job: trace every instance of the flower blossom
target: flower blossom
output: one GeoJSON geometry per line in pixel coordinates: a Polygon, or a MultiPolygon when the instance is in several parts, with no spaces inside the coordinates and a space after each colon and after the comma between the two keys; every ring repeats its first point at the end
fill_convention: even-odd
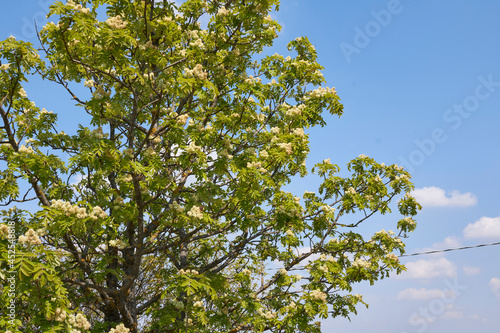
{"type": "Polygon", "coordinates": [[[119,239],[113,239],[115,240],[110,240],[108,244],[110,245],[108,246],[114,247],[120,249],[124,249],[127,245],[126,243],[119,239]]]}
{"type": "Polygon", "coordinates": [[[128,22],[123,20],[122,19],[120,15],[116,15],[118,16],[110,17],[104,22],[108,25],[108,26],[114,29],[121,29],[126,27],[128,22]]]}
{"type": "Polygon", "coordinates": [[[69,316],[68,321],[71,325],[85,330],[89,330],[91,326],[87,319],[86,318],[82,313],[78,313],[76,316],[72,314],[70,315],[69,316]]]}
{"type": "Polygon", "coordinates": [[[218,10],[217,15],[224,16],[228,14],[230,12],[223,6],[218,10]]]}
{"type": "Polygon", "coordinates": [[[108,332],[111,333],[128,333],[131,331],[122,324],[120,324],[114,328],[113,328],[108,332]]]}
{"type": "Polygon", "coordinates": [[[278,146],[282,149],[284,149],[287,154],[292,154],[292,144],[290,143],[279,143],[278,146]]]}
{"type": "Polygon", "coordinates": [[[392,260],[399,261],[398,256],[396,254],[392,253],[388,253],[386,256],[387,259],[392,260]]]}
{"type": "Polygon", "coordinates": [[[193,206],[189,212],[188,211],[187,215],[193,218],[199,219],[203,219],[203,214],[201,210],[198,206],[193,206]]]}
{"type": "Polygon", "coordinates": [[[36,232],[32,229],[30,229],[23,235],[19,236],[18,240],[20,244],[25,244],[38,245],[42,244],[40,239],[36,232]]]}
{"type": "Polygon", "coordinates": [[[322,301],[325,302],[327,297],[327,295],[320,290],[318,289],[315,290],[310,293],[310,295],[311,297],[322,301]]]}
{"type": "Polygon", "coordinates": [[[54,316],[54,320],[59,322],[63,322],[66,319],[67,315],[66,311],[60,308],[56,308],[54,316]]]}
{"type": "Polygon", "coordinates": [[[300,137],[304,137],[305,135],[304,130],[301,128],[296,128],[294,129],[293,129],[292,133],[297,136],[300,137]]]}
{"type": "Polygon", "coordinates": [[[271,311],[267,311],[265,312],[260,308],[257,310],[258,314],[267,319],[272,319],[277,315],[271,311]]]}
{"type": "Polygon", "coordinates": [[[25,89],[21,87],[18,92],[20,96],[21,97],[26,98],[27,96],[27,94],[25,90],[23,90],[25,89]]]}
{"type": "Polygon", "coordinates": [[[352,194],[352,195],[356,194],[356,190],[352,187],[351,187],[344,193],[348,194],[352,194]]]}
{"type": "Polygon", "coordinates": [[[186,152],[190,154],[193,154],[201,151],[201,147],[194,144],[194,142],[191,142],[187,148],[186,147],[186,152]]]}
{"type": "Polygon", "coordinates": [[[185,72],[188,77],[195,77],[206,80],[208,76],[207,72],[203,70],[203,66],[201,64],[197,64],[193,69],[185,68],[184,69],[185,72]]]}
{"type": "Polygon", "coordinates": [[[362,268],[368,269],[371,266],[369,262],[358,258],[353,262],[352,266],[362,268]]]}
{"type": "Polygon", "coordinates": [[[313,97],[321,97],[329,93],[336,95],[336,91],[334,87],[332,88],[325,87],[320,87],[310,92],[309,91],[309,95],[313,97]]]}
{"type": "Polygon", "coordinates": [[[23,153],[28,154],[32,153],[35,151],[31,148],[33,147],[26,147],[25,145],[21,145],[21,147],[19,149],[19,153],[23,153]]]}

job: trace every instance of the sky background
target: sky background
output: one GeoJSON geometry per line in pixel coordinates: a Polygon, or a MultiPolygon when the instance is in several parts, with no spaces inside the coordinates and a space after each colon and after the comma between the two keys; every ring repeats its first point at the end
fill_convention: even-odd
{"type": "MultiPolygon", "coordinates": [[[[327,158],[342,167],[352,158],[365,154],[387,164],[397,163],[410,171],[417,189],[414,193],[424,207],[417,217],[418,228],[406,242],[408,253],[496,242],[500,241],[499,173],[500,111],[500,1],[369,0],[348,1],[328,0],[284,0],[279,11],[273,15],[284,27],[270,54],[278,52],[286,55],[286,42],[300,36],[307,36],[316,47],[328,86],[335,86],[344,105],[345,113],[341,118],[326,116],[328,126],[310,131],[311,153],[308,166],[327,158]]],[[[401,258],[409,270],[402,275],[380,281],[373,286],[362,284],[355,286],[354,293],[362,293],[370,309],[359,308],[359,314],[350,319],[331,319],[323,321],[323,331],[359,333],[378,331],[401,333],[426,332],[498,332],[500,325],[500,268],[499,263],[500,245],[475,249],[401,258]]],[[[40,26],[44,25],[49,0],[25,0],[20,1],[4,1],[0,15],[0,40],[12,36],[36,43],[33,27],[34,20],[40,26]]],[[[62,106],[61,102],[39,85],[27,93],[38,96],[37,104],[51,110],[62,106]]],[[[395,214],[377,217],[367,222],[366,230],[394,229],[399,216],[395,214]]],[[[315,179],[308,178],[297,182],[289,189],[297,193],[315,189],[315,179]]]]}

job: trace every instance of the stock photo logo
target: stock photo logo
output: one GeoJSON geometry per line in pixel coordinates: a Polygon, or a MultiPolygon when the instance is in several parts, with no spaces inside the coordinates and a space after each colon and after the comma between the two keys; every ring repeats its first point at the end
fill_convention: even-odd
{"type": "Polygon", "coordinates": [[[390,0],[387,4],[385,9],[377,10],[379,11],[372,10],[370,13],[373,19],[369,21],[361,28],[357,25],[354,29],[354,36],[351,43],[343,42],[339,44],[340,49],[345,58],[348,63],[351,63],[353,54],[360,54],[362,50],[369,46],[373,39],[377,37],[392,21],[394,16],[395,16],[403,12],[403,7],[400,0],[390,0]]]}
{"type": "Polygon", "coordinates": [[[20,31],[20,35],[15,33],[10,34],[18,39],[27,40],[37,39],[37,32],[36,27],[41,27],[46,23],[49,6],[53,4],[53,0],[38,0],[35,7],[35,2],[30,2],[30,5],[24,5],[27,9],[34,10],[34,14],[27,14],[21,18],[22,26],[20,31]]]}
{"type": "MultiPolygon", "coordinates": [[[[454,131],[458,130],[462,125],[465,119],[468,119],[474,112],[478,110],[482,102],[490,98],[500,85],[500,81],[495,81],[492,73],[487,76],[479,76],[477,79],[479,82],[472,93],[466,96],[461,102],[452,104],[453,106],[445,110],[442,116],[443,121],[454,131]]],[[[400,165],[404,166],[409,172],[414,172],[415,168],[423,164],[427,158],[434,154],[439,144],[444,143],[449,137],[446,130],[440,127],[436,127],[431,132],[430,136],[420,140],[414,140],[415,147],[407,156],[399,155],[398,159],[400,165]]]]}

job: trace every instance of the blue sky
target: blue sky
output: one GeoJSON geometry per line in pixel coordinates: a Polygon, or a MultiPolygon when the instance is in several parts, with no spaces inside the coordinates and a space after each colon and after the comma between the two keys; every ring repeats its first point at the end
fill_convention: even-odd
{"type": "MultiPolygon", "coordinates": [[[[346,110],[341,118],[327,117],[328,126],[310,131],[311,147],[310,165],[327,157],[342,167],[351,159],[363,153],[387,164],[397,163],[410,170],[417,189],[415,193],[424,207],[418,218],[419,225],[416,232],[406,241],[408,253],[431,249],[440,249],[500,241],[499,173],[500,153],[498,146],[500,139],[500,39],[496,37],[500,31],[500,2],[489,0],[478,2],[455,0],[432,1],[428,0],[361,0],[353,1],[323,0],[284,0],[280,12],[274,15],[284,27],[279,38],[269,53],[285,53],[285,43],[299,36],[307,36],[316,47],[329,86],[335,86],[346,110]]],[[[356,286],[354,292],[361,293],[370,305],[369,310],[361,309],[351,322],[344,319],[327,320],[323,322],[324,331],[346,331],[359,333],[373,330],[400,333],[453,331],[459,333],[474,330],[485,333],[498,332],[500,321],[497,313],[500,306],[500,272],[498,261],[500,245],[431,255],[400,258],[408,267],[408,273],[381,281],[373,286],[362,284],[356,286]]],[[[6,2],[0,15],[0,40],[12,35],[36,43],[31,23],[43,24],[49,0],[6,2]]],[[[398,216],[387,215],[368,222],[367,230],[392,229],[398,216]]],[[[300,180],[290,188],[298,193],[310,188],[313,182],[300,180]]],[[[31,91],[41,100],[36,104],[50,103],[40,87],[31,91]]],[[[52,109],[59,107],[61,102],[52,100],[52,109]]]]}

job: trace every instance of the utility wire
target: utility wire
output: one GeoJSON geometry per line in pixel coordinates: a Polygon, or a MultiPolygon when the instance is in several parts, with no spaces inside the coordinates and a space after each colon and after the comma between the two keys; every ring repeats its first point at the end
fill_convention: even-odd
{"type": "MultiPolygon", "coordinates": [[[[440,250],[437,250],[422,252],[408,254],[404,254],[397,257],[399,258],[402,257],[406,257],[431,254],[437,253],[448,252],[452,251],[469,249],[483,247],[489,246],[500,245],[500,242],[493,242],[495,243],[481,244],[480,244],[472,246],[467,246],[456,248],[452,248],[440,250]]],[[[292,269],[295,270],[302,270],[306,268],[303,266],[299,266],[292,269]]],[[[281,268],[267,268],[264,270],[278,270],[281,268]]]]}
{"type": "Polygon", "coordinates": [[[456,248],[452,248],[440,250],[435,250],[431,251],[421,252],[409,254],[404,254],[397,257],[407,257],[411,256],[424,255],[438,253],[447,252],[452,251],[469,249],[483,247],[496,245],[500,245],[500,242],[494,242],[496,243],[482,244],[471,246],[467,246],[456,248]]]}

